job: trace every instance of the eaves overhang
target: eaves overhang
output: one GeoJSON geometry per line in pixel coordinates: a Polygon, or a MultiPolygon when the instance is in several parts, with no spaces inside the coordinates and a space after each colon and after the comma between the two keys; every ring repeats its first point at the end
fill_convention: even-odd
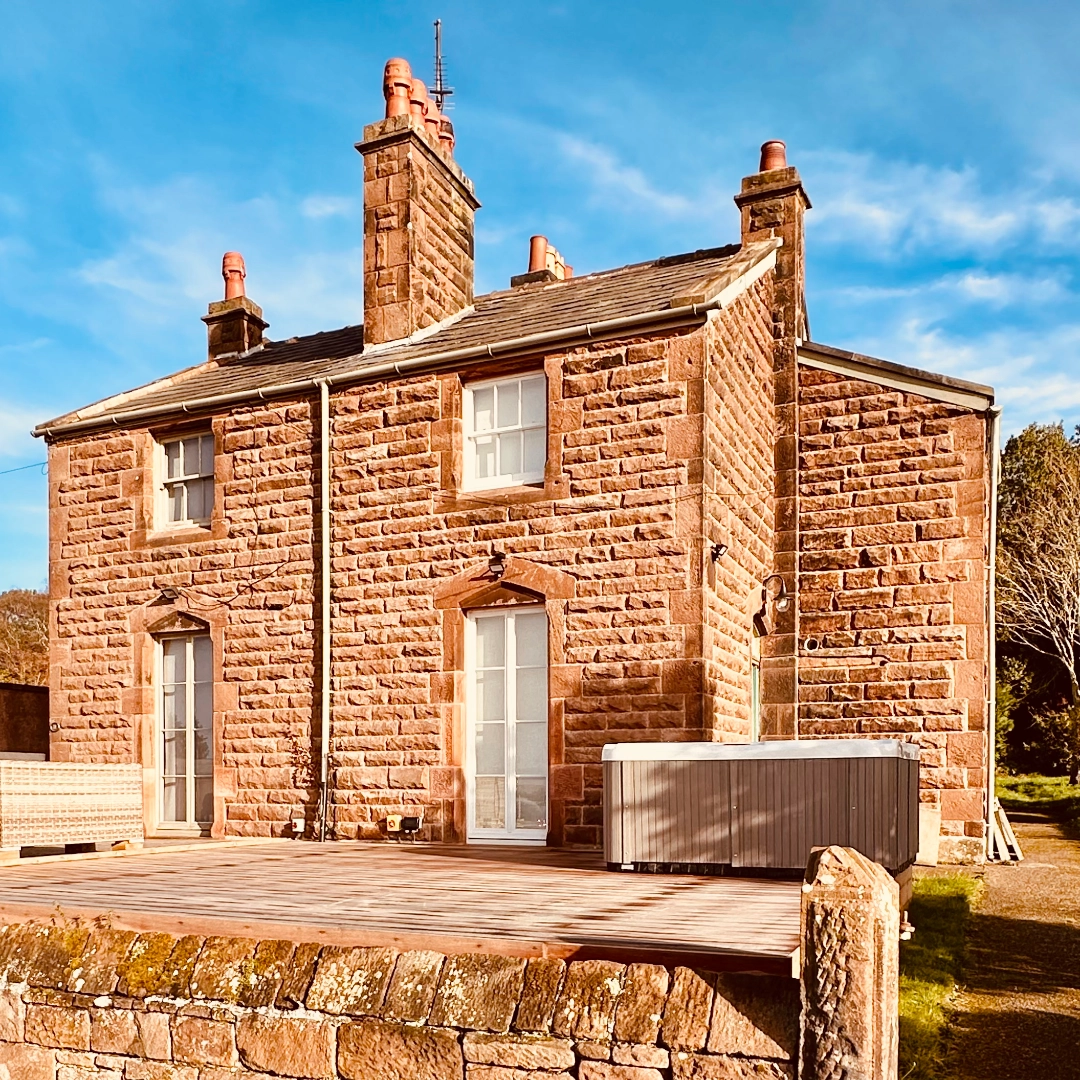
{"type": "Polygon", "coordinates": [[[798,361],[805,366],[852,378],[857,378],[890,388],[982,412],[990,408],[995,402],[995,390],[989,386],[919,369],[872,357],[811,342],[803,342],[798,347],[798,361]]]}

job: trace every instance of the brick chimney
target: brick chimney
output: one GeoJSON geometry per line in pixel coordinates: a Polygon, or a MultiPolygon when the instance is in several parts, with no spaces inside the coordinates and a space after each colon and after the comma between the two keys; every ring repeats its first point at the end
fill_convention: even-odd
{"type": "Polygon", "coordinates": [[[474,283],[474,214],[479,205],[472,184],[453,159],[453,129],[404,60],[391,59],[384,71],[385,119],[365,127],[363,141],[355,146],[364,158],[364,342],[369,345],[400,339],[458,313],[472,304],[474,283]]]}
{"type": "Polygon", "coordinates": [[[238,252],[228,252],[223,256],[222,273],[225,283],[225,300],[210,303],[207,316],[202,317],[208,328],[208,355],[211,360],[224,360],[262,344],[264,331],[269,325],[262,317],[262,309],[245,295],[246,270],[243,258],[238,252]]]}
{"type": "Polygon", "coordinates": [[[774,330],[779,339],[807,339],[809,335],[805,306],[805,259],[804,214],[811,206],[797,169],[787,165],[785,144],[777,139],[762,144],[759,171],[743,179],[740,193],[734,198],[741,212],[741,242],[781,237],[784,244],[777,254],[776,283],[776,313],[782,321],[774,330]]]}

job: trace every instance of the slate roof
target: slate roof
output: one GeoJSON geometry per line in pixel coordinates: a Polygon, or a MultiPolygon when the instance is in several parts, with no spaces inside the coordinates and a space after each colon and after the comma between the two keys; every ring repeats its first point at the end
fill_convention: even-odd
{"type": "Polygon", "coordinates": [[[591,323],[636,316],[661,324],[674,305],[707,282],[709,294],[714,296],[776,249],[775,242],[738,245],[695,251],[560,281],[528,284],[479,296],[467,313],[404,341],[364,349],[362,325],[290,339],[266,342],[262,348],[219,364],[208,362],[54,419],[35,428],[35,434],[59,434],[67,426],[85,427],[93,417],[109,424],[136,410],[156,409],[164,412],[223,393],[256,396],[261,392],[293,383],[354,373],[363,378],[363,367],[507,342],[528,335],[566,331],[591,323]]]}

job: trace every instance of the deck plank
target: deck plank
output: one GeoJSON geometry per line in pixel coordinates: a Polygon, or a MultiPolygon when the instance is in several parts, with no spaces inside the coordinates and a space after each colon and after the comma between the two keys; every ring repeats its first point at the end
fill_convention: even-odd
{"type": "Polygon", "coordinates": [[[349,935],[349,940],[423,947],[494,948],[517,955],[623,956],[627,959],[691,955],[717,968],[783,971],[799,948],[799,882],[608,872],[594,855],[551,851],[397,846],[383,844],[270,842],[259,846],[192,850],[135,858],[0,868],[0,917],[11,919],[24,912],[59,908],[68,913],[110,913],[138,929],[138,917],[196,932],[218,932],[226,921],[256,933],[271,926],[294,938],[304,927],[323,940],[330,931],[349,935]]]}

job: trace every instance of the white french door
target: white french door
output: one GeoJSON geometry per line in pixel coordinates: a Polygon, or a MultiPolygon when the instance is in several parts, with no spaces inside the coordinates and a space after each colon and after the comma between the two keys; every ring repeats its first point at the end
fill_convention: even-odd
{"type": "Polygon", "coordinates": [[[213,821],[213,758],[212,649],[209,633],[162,639],[159,644],[160,682],[159,726],[157,752],[159,783],[159,825],[166,829],[204,829],[213,821]]]}
{"type": "Polygon", "coordinates": [[[468,684],[467,713],[467,765],[468,839],[480,841],[545,841],[548,827],[548,634],[546,612],[541,608],[522,608],[470,614],[467,621],[466,654],[468,684]]]}

